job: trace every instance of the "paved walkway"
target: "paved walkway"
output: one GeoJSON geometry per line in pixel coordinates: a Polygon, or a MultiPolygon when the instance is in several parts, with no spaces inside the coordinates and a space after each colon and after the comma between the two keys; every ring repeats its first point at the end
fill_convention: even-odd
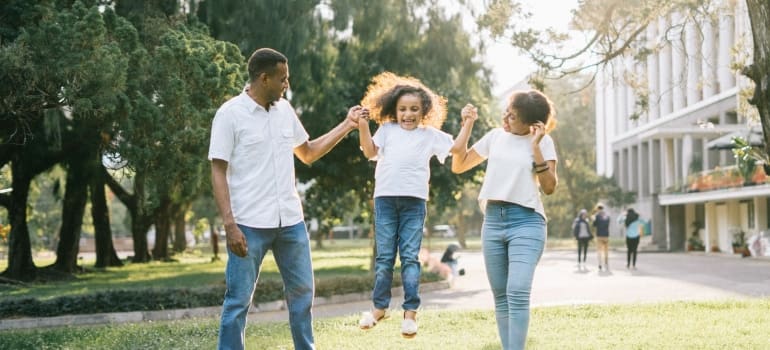
{"type": "MultiPolygon", "coordinates": [[[[739,299],[743,298],[770,297],[770,260],[692,253],[645,253],[638,255],[637,270],[626,270],[625,265],[625,252],[610,251],[610,271],[599,271],[595,252],[589,252],[587,268],[578,270],[575,251],[546,251],[536,270],[532,293],[532,307],[545,306],[596,303],[623,303],[739,299]]],[[[474,309],[493,309],[492,296],[486,276],[481,252],[463,252],[460,259],[460,267],[466,268],[466,275],[456,278],[453,288],[437,290],[421,294],[422,308],[463,310],[474,309]]],[[[356,314],[371,307],[369,300],[338,304],[320,305],[313,310],[316,317],[332,317],[356,314]]],[[[249,320],[287,320],[286,311],[276,311],[249,315],[249,320]]],[[[401,304],[401,298],[394,298],[391,307],[396,308],[401,304]]]]}
{"type": "MultiPolygon", "coordinates": [[[[693,300],[710,300],[770,297],[770,259],[741,258],[723,255],[709,255],[694,253],[643,253],[638,256],[637,270],[626,270],[625,265],[625,252],[610,252],[610,271],[599,271],[594,251],[589,254],[588,268],[578,268],[574,251],[546,251],[536,270],[532,293],[532,307],[557,305],[655,302],[693,300]]],[[[464,310],[493,309],[492,297],[486,277],[481,252],[461,252],[460,266],[466,270],[466,275],[457,278],[450,289],[440,282],[425,286],[432,290],[421,293],[422,307],[426,309],[441,309],[464,310]]],[[[36,319],[0,320],[0,329],[11,329],[82,324],[136,322],[197,317],[217,317],[221,307],[195,309],[90,315],[76,315],[36,319]]],[[[344,316],[359,313],[370,308],[369,293],[360,293],[320,300],[314,308],[314,315],[318,318],[344,316]]],[[[260,304],[262,310],[249,314],[249,321],[285,321],[289,316],[280,303],[260,304]]],[[[391,307],[398,308],[402,300],[394,296],[391,307]]]]}

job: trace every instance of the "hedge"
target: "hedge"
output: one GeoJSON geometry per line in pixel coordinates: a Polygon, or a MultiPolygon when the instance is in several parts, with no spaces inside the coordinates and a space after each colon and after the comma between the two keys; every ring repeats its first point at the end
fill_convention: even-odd
{"type": "MultiPolygon", "coordinates": [[[[221,305],[224,297],[225,287],[221,285],[195,288],[156,288],[112,290],[88,294],[56,297],[48,300],[41,300],[33,298],[17,298],[0,301],[0,318],[35,317],[47,317],[71,314],[81,314],[178,309],[215,306],[221,305]]],[[[325,297],[344,294],[371,291],[374,282],[371,276],[341,276],[316,281],[316,296],[325,297]]],[[[283,282],[278,279],[259,280],[253,300],[256,304],[283,299],[283,282]]],[[[440,280],[438,275],[427,273],[420,278],[424,283],[440,280]]],[[[396,275],[393,282],[395,288],[401,285],[400,276],[396,275]]]]}

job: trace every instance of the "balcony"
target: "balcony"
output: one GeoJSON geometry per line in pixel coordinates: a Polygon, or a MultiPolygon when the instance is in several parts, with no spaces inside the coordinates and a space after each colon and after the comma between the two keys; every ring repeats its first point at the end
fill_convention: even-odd
{"type": "Polygon", "coordinates": [[[699,203],[735,199],[746,199],[758,196],[770,196],[770,179],[765,172],[763,166],[757,165],[754,172],[748,181],[741,175],[736,166],[717,168],[691,175],[684,183],[671,187],[662,192],[659,199],[661,205],[668,205],[692,203],[699,203]]]}

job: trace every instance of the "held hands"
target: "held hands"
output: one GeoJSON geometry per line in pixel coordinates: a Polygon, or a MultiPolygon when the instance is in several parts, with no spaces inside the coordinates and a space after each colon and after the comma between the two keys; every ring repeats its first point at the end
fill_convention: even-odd
{"type": "Polygon", "coordinates": [[[351,128],[351,129],[355,129],[359,128],[360,122],[363,121],[368,121],[369,117],[369,110],[359,105],[357,105],[350,108],[347,115],[346,122],[347,126],[351,128]]]}
{"type": "Polygon", "coordinates": [[[465,126],[468,121],[474,122],[478,119],[478,115],[477,108],[471,104],[470,103],[465,106],[461,109],[462,125],[465,126]]]}

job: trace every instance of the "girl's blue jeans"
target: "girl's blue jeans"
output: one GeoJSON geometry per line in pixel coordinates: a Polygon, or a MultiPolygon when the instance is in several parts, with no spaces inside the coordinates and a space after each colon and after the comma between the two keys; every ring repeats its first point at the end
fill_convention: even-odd
{"type": "Polygon", "coordinates": [[[545,219],[532,209],[505,202],[491,201],[487,204],[482,231],[482,246],[487,275],[494,297],[496,318],[500,337],[504,350],[519,350],[525,347],[529,321],[530,294],[535,267],[541,256],[544,248],[546,232],[545,219]]]}
{"type": "Polygon", "coordinates": [[[405,310],[416,310],[420,305],[420,298],[418,293],[421,269],[418,257],[423,233],[423,229],[426,213],[426,201],[420,198],[404,196],[395,196],[391,197],[376,197],[374,201],[375,209],[375,240],[377,252],[375,263],[375,282],[373,292],[373,304],[376,309],[388,309],[391,299],[391,292],[396,254],[399,253],[401,264],[401,274],[404,292],[404,301],[401,307],[405,310]]]}

